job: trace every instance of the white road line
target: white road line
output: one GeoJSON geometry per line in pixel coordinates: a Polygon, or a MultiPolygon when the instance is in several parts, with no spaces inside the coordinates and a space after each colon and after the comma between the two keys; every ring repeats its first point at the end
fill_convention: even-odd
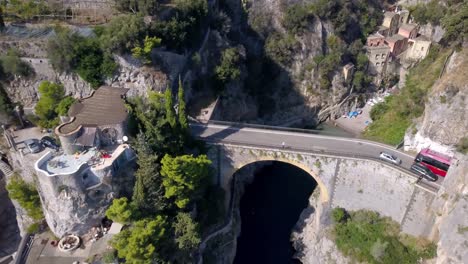
{"type": "Polygon", "coordinates": [[[213,128],[233,130],[246,131],[258,133],[265,133],[281,135],[292,135],[300,137],[316,138],[320,139],[331,140],[344,141],[356,143],[359,143],[376,146],[378,147],[387,149],[413,159],[415,157],[402,151],[397,150],[392,147],[383,144],[365,140],[355,139],[350,139],[331,136],[315,135],[303,133],[286,131],[276,131],[265,129],[247,128],[249,127],[243,128],[235,128],[227,126],[211,124],[206,125],[204,124],[191,124],[191,126],[195,126],[209,128],[213,128]]]}

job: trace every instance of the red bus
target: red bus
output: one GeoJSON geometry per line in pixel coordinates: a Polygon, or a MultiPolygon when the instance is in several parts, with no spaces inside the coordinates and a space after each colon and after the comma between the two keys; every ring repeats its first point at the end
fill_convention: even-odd
{"type": "Polygon", "coordinates": [[[448,170],[451,164],[451,157],[448,156],[426,148],[420,151],[415,160],[417,162],[419,162],[427,167],[434,173],[443,177],[445,177],[448,170]]]}

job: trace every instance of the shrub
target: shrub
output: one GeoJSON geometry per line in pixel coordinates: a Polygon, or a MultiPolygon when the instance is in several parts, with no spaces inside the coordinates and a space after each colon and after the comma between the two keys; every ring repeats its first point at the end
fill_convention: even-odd
{"type": "Polygon", "coordinates": [[[150,37],[146,36],[143,42],[143,46],[137,45],[132,49],[132,52],[133,56],[141,60],[146,64],[150,64],[151,62],[151,53],[154,48],[158,47],[161,43],[161,39],[156,37],[150,37]]]}
{"type": "Polygon", "coordinates": [[[36,188],[33,184],[27,183],[21,178],[17,175],[14,175],[9,182],[6,187],[7,188],[9,197],[17,201],[23,209],[25,209],[29,217],[30,217],[34,220],[39,220],[43,219],[43,216],[41,204],[38,192],[37,192],[36,188]]]}
{"type": "Polygon", "coordinates": [[[40,223],[34,223],[30,225],[27,229],[27,233],[32,234],[38,233],[40,230],[40,223]]]}
{"type": "Polygon", "coordinates": [[[466,137],[461,138],[459,142],[456,146],[457,151],[464,154],[468,154],[468,136],[464,136],[466,137]]]}
{"type": "Polygon", "coordinates": [[[439,3],[437,0],[433,0],[428,3],[415,5],[410,7],[411,14],[414,19],[417,23],[422,24],[430,23],[433,25],[439,25],[440,21],[444,16],[447,11],[447,8],[439,3]]]}
{"type": "Polygon", "coordinates": [[[38,117],[38,120],[30,120],[34,123],[42,127],[47,128],[51,128],[56,126],[59,124],[58,115],[66,115],[70,107],[76,100],[70,96],[64,97],[65,92],[63,86],[59,84],[54,83],[47,81],[43,81],[39,86],[38,91],[39,89],[40,98],[35,108],[35,112],[38,117]]]}
{"type": "MultiPolygon", "coordinates": [[[[417,246],[413,243],[407,243],[410,239],[399,236],[399,227],[397,223],[388,218],[382,217],[378,214],[370,211],[360,210],[361,211],[351,212],[347,221],[337,221],[333,228],[335,242],[338,248],[344,255],[349,257],[358,262],[371,263],[383,263],[387,264],[398,263],[417,263],[421,259],[433,258],[436,246],[432,242],[417,246]]],[[[339,212],[337,218],[345,213],[339,212]]]]}
{"type": "Polygon", "coordinates": [[[280,64],[287,65],[291,63],[293,55],[294,55],[294,51],[297,47],[298,42],[293,35],[283,35],[276,33],[269,35],[266,41],[265,48],[266,53],[269,58],[276,62],[280,64]]]}
{"type": "Polygon", "coordinates": [[[341,223],[345,221],[347,217],[346,212],[343,208],[334,208],[332,212],[332,216],[334,223],[341,223]]]}
{"type": "Polygon", "coordinates": [[[237,80],[240,76],[241,72],[239,66],[241,59],[238,48],[228,48],[222,52],[221,62],[215,69],[215,74],[217,79],[223,83],[228,83],[228,82],[237,80]]]}
{"type": "Polygon", "coordinates": [[[2,55],[0,58],[0,64],[4,74],[7,76],[12,76],[17,75],[25,77],[31,76],[34,72],[34,71],[29,64],[21,60],[18,51],[14,49],[9,49],[6,54],[2,55]]]}
{"type": "Polygon", "coordinates": [[[395,145],[401,142],[407,129],[412,124],[412,119],[420,116],[424,111],[424,105],[427,99],[427,93],[430,89],[437,79],[443,66],[445,59],[450,53],[449,49],[439,51],[437,47],[433,47],[428,56],[415,67],[411,69],[406,79],[405,86],[399,94],[389,97],[383,105],[378,106],[376,110],[371,111],[371,117],[375,121],[369,125],[368,129],[365,133],[365,136],[372,139],[395,145]]]}
{"type": "Polygon", "coordinates": [[[302,4],[294,4],[287,8],[282,23],[285,28],[290,32],[294,34],[300,33],[306,28],[310,21],[312,17],[307,6],[302,4]]]}

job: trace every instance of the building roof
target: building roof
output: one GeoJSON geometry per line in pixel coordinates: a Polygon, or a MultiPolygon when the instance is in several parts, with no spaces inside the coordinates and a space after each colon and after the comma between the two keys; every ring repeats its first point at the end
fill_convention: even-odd
{"type": "Polygon", "coordinates": [[[394,35],[390,37],[388,37],[384,40],[387,42],[389,42],[394,43],[398,41],[406,39],[405,38],[405,37],[398,34],[394,35]]]}
{"type": "Polygon", "coordinates": [[[384,13],[385,18],[389,17],[390,18],[398,14],[394,12],[390,12],[388,11],[384,13]]]}
{"type": "Polygon", "coordinates": [[[404,24],[400,26],[400,30],[405,30],[409,32],[415,29],[418,26],[415,24],[404,24]]]}
{"type": "Polygon", "coordinates": [[[384,38],[384,36],[378,32],[374,33],[368,36],[368,39],[379,38],[384,38]]]}
{"type": "Polygon", "coordinates": [[[369,52],[381,52],[386,50],[390,50],[390,47],[386,45],[381,45],[379,46],[365,46],[365,49],[369,52]]]}
{"type": "Polygon", "coordinates": [[[73,118],[72,121],[61,125],[57,128],[57,132],[61,134],[67,134],[73,132],[81,126],[93,127],[102,125],[117,124],[121,123],[126,120],[128,113],[121,96],[125,95],[128,89],[104,86],[96,90],[91,96],[82,99],[71,106],[69,112],[68,111],[69,116],[73,118]]]}

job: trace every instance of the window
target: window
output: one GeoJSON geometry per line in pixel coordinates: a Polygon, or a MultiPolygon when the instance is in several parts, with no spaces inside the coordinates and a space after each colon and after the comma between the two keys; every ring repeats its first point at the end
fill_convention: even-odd
{"type": "Polygon", "coordinates": [[[382,68],[385,64],[385,62],[382,62],[382,68]]]}
{"type": "Polygon", "coordinates": [[[380,66],[380,63],[378,62],[377,61],[376,66],[380,66]]]}
{"type": "Polygon", "coordinates": [[[376,54],[375,57],[375,59],[378,59],[379,58],[379,54],[376,54]]]}
{"type": "Polygon", "coordinates": [[[424,51],[424,47],[421,47],[421,51],[424,51]]]}
{"type": "Polygon", "coordinates": [[[383,54],[381,55],[382,59],[385,59],[385,56],[387,55],[383,54]]]}

